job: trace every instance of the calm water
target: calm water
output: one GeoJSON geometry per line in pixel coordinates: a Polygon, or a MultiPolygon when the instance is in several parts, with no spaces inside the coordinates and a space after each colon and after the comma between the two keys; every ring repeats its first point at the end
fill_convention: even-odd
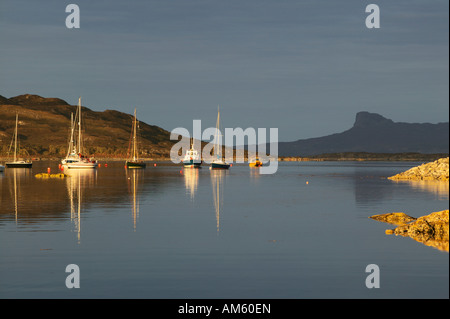
{"type": "Polygon", "coordinates": [[[57,172],[57,162],[35,162],[32,169],[6,169],[0,176],[0,298],[306,298],[449,298],[449,253],[403,237],[384,234],[392,226],[369,219],[370,215],[401,211],[416,217],[449,208],[449,183],[398,183],[385,179],[420,163],[328,162],[281,163],[275,175],[262,175],[245,165],[234,165],[229,171],[191,170],[161,163],[155,167],[152,162],[145,170],[125,170],[122,163],[112,162],[92,172],[74,172],[71,178],[45,180],[34,178],[35,174],[48,171],[57,172]],[[67,264],[77,264],[80,269],[80,289],[68,289],[65,284],[67,264]],[[368,264],[377,264],[380,269],[380,288],[368,289],[365,284],[368,264]]]}

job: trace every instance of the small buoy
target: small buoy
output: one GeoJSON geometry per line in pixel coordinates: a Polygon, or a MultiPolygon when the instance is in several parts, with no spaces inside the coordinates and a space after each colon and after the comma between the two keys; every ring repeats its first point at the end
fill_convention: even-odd
{"type": "Polygon", "coordinates": [[[98,167],[101,167],[101,164],[99,162],[98,167]]]}
{"type": "Polygon", "coordinates": [[[232,164],[230,164],[230,167],[232,167],[232,164]]]}
{"type": "Polygon", "coordinates": [[[306,181],[306,184],[309,184],[309,181],[306,181]]]}
{"type": "Polygon", "coordinates": [[[158,164],[154,163],[154,167],[158,166],[156,165],[158,164]]]}
{"type": "Polygon", "coordinates": [[[182,174],[182,172],[184,171],[180,170],[180,174],[182,174]]]}
{"type": "Polygon", "coordinates": [[[59,169],[61,169],[61,164],[58,165],[59,169]]]}
{"type": "Polygon", "coordinates": [[[107,164],[105,162],[104,166],[107,167],[107,164]]]}
{"type": "Polygon", "coordinates": [[[49,166],[47,169],[48,174],[50,174],[51,169],[50,168],[49,166]]]}

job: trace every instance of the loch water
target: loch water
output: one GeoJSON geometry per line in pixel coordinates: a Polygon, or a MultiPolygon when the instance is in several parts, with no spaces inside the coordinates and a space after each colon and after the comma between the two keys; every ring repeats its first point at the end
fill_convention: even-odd
{"type": "Polygon", "coordinates": [[[444,182],[394,182],[386,178],[420,164],[415,162],[280,162],[276,174],[264,175],[244,164],[235,164],[227,171],[210,171],[206,165],[201,169],[186,169],[170,163],[150,162],[145,170],[124,169],[124,162],[104,162],[96,170],[65,172],[71,177],[44,179],[34,177],[50,168],[52,173],[58,173],[58,162],[36,161],[31,169],[7,169],[0,173],[0,298],[147,298],[151,299],[232,298],[272,299],[349,298],[449,298],[449,253],[405,237],[385,234],[385,230],[395,227],[367,218],[372,215],[401,211],[416,218],[449,207],[449,184],[444,182]],[[68,289],[66,266],[72,264],[79,266],[80,287],[68,289]],[[375,264],[379,269],[379,288],[368,288],[366,266],[375,264]]]}

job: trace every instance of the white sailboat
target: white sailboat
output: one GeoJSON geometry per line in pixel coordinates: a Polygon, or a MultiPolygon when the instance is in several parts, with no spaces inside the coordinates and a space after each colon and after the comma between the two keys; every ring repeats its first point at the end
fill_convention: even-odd
{"type": "Polygon", "coordinates": [[[215,141],[214,150],[214,156],[216,157],[212,162],[210,168],[211,169],[228,169],[231,165],[224,161],[221,150],[221,143],[219,143],[220,138],[221,140],[220,125],[220,112],[218,107],[218,115],[216,125],[215,141]]]}
{"type": "Polygon", "coordinates": [[[31,161],[19,160],[17,158],[17,153],[18,149],[17,145],[18,139],[18,115],[16,112],[16,120],[14,138],[14,158],[12,162],[7,162],[5,163],[6,167],[11,168],[30,168],[32,167],[32,163],[31,161]]]}
{"type": "Polygon", "coordinates": [[[94,160],[87,157],[82,154],[82,143],[81,118],[82,120],[81,111],[81,98],[79,98],[77,111],[74,122],[71,118],[71,135],[69,143],[68,152],[65,158],[61,162],[64,168],[75,169],[92,169],[97,167],[98,163],[94,160]],[[77,131],[78,137],[78,141],[76,144],[74,140],[76,125],[77,122],[78,129],[77,131]]]}

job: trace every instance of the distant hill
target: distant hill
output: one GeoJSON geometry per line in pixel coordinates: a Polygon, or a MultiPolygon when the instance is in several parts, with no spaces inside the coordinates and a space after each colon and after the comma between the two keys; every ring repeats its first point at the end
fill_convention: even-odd
{"type": "Polygon", "coordinates": [[[449,122],[436,124],[424,123],[409,123],[395,122],[380,115],[375,113],[363,112],[358,112],[353,127],[343,132],[322,137],[299,140],[291,142],[279,142],[278,149],[279,156],[309,156],[327,153],[358,152],[385,153],[449,153],[449,122]]]}
{"type": "MultiPolygon", "coordinates": [[[[19,140],[24,153],[20,154],[39,157],[44,156],[62,156],[66,154],[67,150],[70,126],[71,113],[75,113],[77,105],[70,105],[66,101],[56,98],[46,98],[36,95],[25,94],[10,98],[0,96],[0,156],[5,156],[11,142],[15,125],[15,116],[17,111],[19,116],[19,140]]],[[[132,115],[112,110],[108,110],[101,112],[96,112],[86,107],[82,107],[86,153],[99,157],[103,156],[118,157],[126,156],[131,135],[132,115]]],[[[175,141],[170,141],[170,132],[166,131],[159,127],[140,122],[139,126],[140,146],[144,156],[150,158],[169,157],[170,149],[175,141]]]]}

